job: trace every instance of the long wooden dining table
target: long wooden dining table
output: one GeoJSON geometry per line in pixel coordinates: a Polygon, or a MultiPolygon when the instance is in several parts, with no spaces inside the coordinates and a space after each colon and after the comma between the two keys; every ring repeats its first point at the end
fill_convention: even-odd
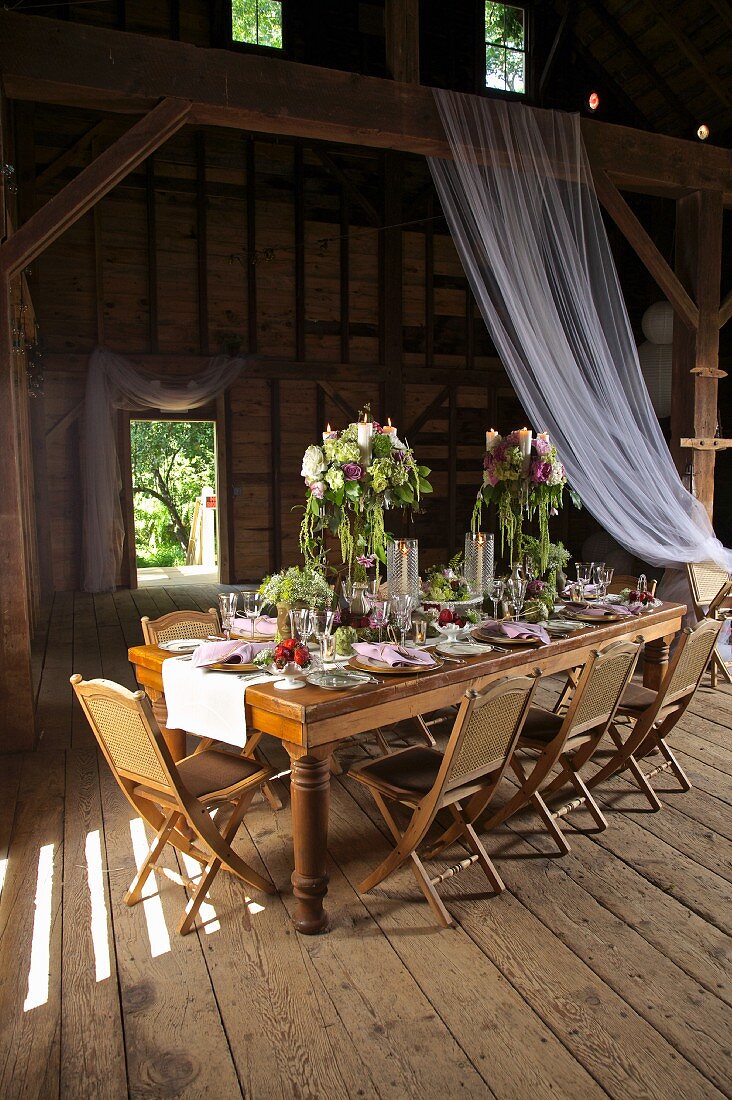
{"type": "MultiPolygon", "coordinates": [[[[592,652],[614,641],[640,639],[645,643],[643,673],[644,685],[657,690],[669,661],[669,647],[681,627],[686,609],[684,605],[664,603],[659,608],[628,620],[591,626],[543,646],[511,647],[508,652],[494,652],[443,665],[434,671],[382,677],[379,683],[337,693],[309,685],[295,692],[282,692],[273,684],[256,683],[246,688],[246,729],[261,731],[279,739],[291,758],[291,797],[294,868],[291,881],[296,902],[292,924],[300,933],[313,934],[326,930],[328,918],[324,903],[327,892],[327,849],[331,760],[333,751],[353,736],[457,704],[469,686],[481,687],[504,676],[537,671],[546,676],[581,667],[592,652]]],[[[153,645],[139,645],[128,650],[138,684],[159,704],[163,695],[162,664],[173,655],[153,645]]],[[[179,758],[185,751],[185,733],[162,729],[173,755],[179,758]]]]}

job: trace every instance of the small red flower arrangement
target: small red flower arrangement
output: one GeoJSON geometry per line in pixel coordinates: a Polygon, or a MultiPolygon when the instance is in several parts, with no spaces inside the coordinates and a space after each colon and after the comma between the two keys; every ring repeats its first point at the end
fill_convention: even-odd
{"type": "Polygon", "coordinates": [[[448,609],[442,609],[438,617],[438,625],[443,627],[447,625],[453,624],[461,628],[465,626],[467,622],[467,618],[462,616],[455,611],[448,609]]]}
{"type": "Polygon", "coordinates": [[[311,656],[308,647],[302,643],[294,639],[286,639],[279,643],[274,650],[274,664],[280,670],[285,668],[288,664],[293,663],[301,668],[307,668],[311,663],[311,656]]]}
{"type": "Polygon", "coordinates": [[[644,591],[636,589],[637,590],[631,590],[628,595],[628,603],[639,603],[642,605],[646,605],[654,602],[654,597],[652,593],[646,590],[644,591]]]}

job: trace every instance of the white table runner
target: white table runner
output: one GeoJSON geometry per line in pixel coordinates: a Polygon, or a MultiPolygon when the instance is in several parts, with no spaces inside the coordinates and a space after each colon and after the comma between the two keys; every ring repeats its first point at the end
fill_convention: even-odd
{"type": "Polygon", "coordinates": [[[233,673],[211,671],[193,666],[190,660],[183,658],[172,658],[164,661],[162,668],[162,677],[168,716],[166,725],[171,729],[181,729],[200,737],[210,738],[242,748],[246,742],[245,694],[247,686],[257,683],[272,683],[272,677],[266,673],[244,679],[233,673]]]}

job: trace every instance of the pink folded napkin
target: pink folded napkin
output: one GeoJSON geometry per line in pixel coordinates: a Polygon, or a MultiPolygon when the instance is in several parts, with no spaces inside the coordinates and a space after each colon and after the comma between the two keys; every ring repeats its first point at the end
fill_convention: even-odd
{"type": "Polygon", "coordinates": [[[533,640],[537,639],[543,644],[550,644],[550,638],[543,625],[523,622],[487,620],[480,624],[480,628],[488,633],[503,634],[508,638],[533,640]]]}
{"type": "Polygon", "coordinates": [[[634,608],[640,609],[642,605],[625,605],[615,604],[599,603],[582,609],[582,615],[588,617],[601,619],[611,615],[623,617],[631,616],[638,613],[634,608]]]}
{"type": "MultiPolygon", "coordinates": [[[[583,590],[585,597],[591,597],[597,594],[598,588],[597,584],[590,583],[585,585],[583,590]]],[[[568,599],[571,597],[571,585],[567,585],[562,592],[562,597],[568,599]]]]}
{"type": "Polygon", "coordinates": [[[204,643],[195,650],[192,656],[192,664],[197,667],[204,667],[219,663],[238,665],[251,663],[256,653],[268,647],[268,643],[260,642],[243,642],[239,640],[224,641],[204,643]]]}
{"type": "Polygon", "coordinates": [[[260,616],[253,620],[238,616],[233,621],[232,628],[232,632],[246,637],[250,637],[255,634],[274,638],[277,626],[277,618],[266,616],[260,616]]]}
{"type": "Polygon", "coordinates": [[[353,649],[359,656],[371,658],[394,667],[401,666],[407,667],[421,666],[430,667],[436,663],[429,653],[415,648],[386,643],[379,644],[365,643],[353,643],[353,649]]]}

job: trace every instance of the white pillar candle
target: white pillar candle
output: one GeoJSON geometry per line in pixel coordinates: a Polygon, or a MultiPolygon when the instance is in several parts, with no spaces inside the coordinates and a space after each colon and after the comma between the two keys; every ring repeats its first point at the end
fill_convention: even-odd
{"type": "Polygon", "coordinates": [[[382,427],[382,434],[386,435],[390,437],[396,437],[396,428],[392,424],[391,420],[389,417],[387,425],[382,427]]]}
{"type": "Polygon", "coordinates": [[[360,451],[360,457],[361,465],[365,467],[369,466],[371,459],[371,442],[373,430],[373,424],[369,421],[363,420],[358,422],[358,443],[360,451]]]}
{"type": "Polygon", "coordinates": [[[550,443],[550,438],[548,432],[542,432],[538,434],[537,439],[548,444],[550,443]]]}
{"type": "Polygon", "coordinates": [[[409,544],[402,540],[399,545],[401,565],[400,568],[401,580],[400,587],[402,593],[409,593],[409,587],[408,565],[409,551],[409,544]]]}
{"type": "Polygon", "coordinates": [[[499,434],[495,429],[486,430],[486,451],[491,452],[501,438],[499,434]]]}
{"type": "Polygon", "coordinates": [[[530,429],[524,428],[518,431],[519,440],[519,444],[522,455],[526,458],[530,457],[531,452],[532,432],[530,429]]]}
{"type": "Polygon", "coordinates": [[[332,430],[330,425],[328,422],[326,429],[322,434],[323,442],[337,437],[337,432],[332,430]]]}
{"type": "Polygon", "coordinates": [[[479,593],[483,593],[483,572],[484,542],[485,540],[483,532],[478,532],[476,538],[477,548],[477,559],[476,582],[476,586],[479,593]]]}

